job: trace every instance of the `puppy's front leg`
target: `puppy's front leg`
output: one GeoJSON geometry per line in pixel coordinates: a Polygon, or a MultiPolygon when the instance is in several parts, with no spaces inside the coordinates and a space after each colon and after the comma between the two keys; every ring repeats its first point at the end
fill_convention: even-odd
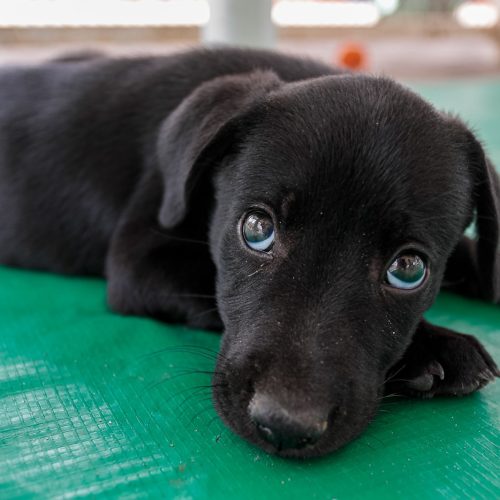
{"type": "Polygon", "coordinates": [[[430,398],[436,395],[450,395],[459,396],[468,394],[483,387],[500,375],[499,371],[494,361],[482,345],[475,337],[459,333],[421,321],[413,340],[402,359],[389,372],[385,388],[387,393],[397,393],[415,397],[430,398]]]}
{"type": "Polygon", "coordinates": [[[214,293],[215,269],[210,256],[208,245],[197,232],[199,230],[192,223],[173,232],[167,232],[159,226],[157,219],[162,193],[162,181],[155,171],[146,174],[136,188],[113,236],[106,262],[106,275],[108,283],[107,295],[110,308],[122,314],[153,316],[168,322],[185,323],[191,326],[215,330],[219,330],[223,327],[217,311],[214,293]]]}

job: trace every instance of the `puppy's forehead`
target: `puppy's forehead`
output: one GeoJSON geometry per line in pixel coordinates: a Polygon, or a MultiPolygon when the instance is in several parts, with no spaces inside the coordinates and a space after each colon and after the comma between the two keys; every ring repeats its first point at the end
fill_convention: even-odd
{"type": "Polygon", "coordinates": [[[261,145],[289,162],[292,167],[297,161],[303,168],[305,160],[314,160],[316,165],[330,163],[330,171],[336,175],[343,174],[346,166],[363,170],[363,175],[378,174],[391,169],[390,163],[405,160],[399,168],[409,170],[417,163],[421,169],[431,170],[432,157],[441,162],[453,152],[449,147],[446,123],[441,114],[417,95],[388,79],[362,76],[330,76],[309,81],[289,84],[271,94],[266,104],[264,117],[256,128],[261,145]]]}
{"type": "Polygon", "coordinates": [[[392,81],[384,78],[353,76],[335,76],[287,85],[272,94],[265,105],[261,118],[249,136],[243,151],[245,159],[245,176],[250,177],[241,186],[244,195],[247,186],[249,197],[257,193],[281,199],[293,192],[292,200],[302,201],[319,209],[322,203],[325,209],[353,207],[365,207],[368,213],[372,209],[379,213],[395,210],[417,213],[421,204],[423,214],[429,214],[437,208],[433,202],[461,188],[466,193],[467,170],[463,153],[454,140],[447,119],[417,95],[392,81]]]}

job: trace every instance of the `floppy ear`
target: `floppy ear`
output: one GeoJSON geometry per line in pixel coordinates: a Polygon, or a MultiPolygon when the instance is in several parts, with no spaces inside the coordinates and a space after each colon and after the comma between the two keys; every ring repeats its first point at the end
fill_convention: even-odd
{"type": "Polygon", "coordinates": [[[282,83],[274,72],[268,71],[256,71],[245,75],[233,75],[220,77],[203,84],[191,93],[167,118],[162,125],[157,144],[158,165],[164,182],[162,202],[158,218],[161,226],[167,229],[171,229],[181,223],[187,215],[188,209],[194,190],[202,181],[203,174],[217,163],[234,146],[236,125],[245,114],[263,97],[282,83]]]}
{"type": "Polygon", "coordinates": [[[485,157],[482,148],[476,164],[475,177],[475,196],[477,213],[476,217],[478,238],[477,247],[477,258],[484,298],[495,303],[500,303],[500,181],[492,163],[485,157]]]}
{"type": "Polygon", "coordinates": [[[487,158],[479,142],[470,131],[460,124],[462,132],[465,128],[466,136],[467,159],[473,185],[472,200],[476,215],[477,238],[473,241],[465,237],[460,241],[449,260],[445,278],[452,285],[447,288],[469,296],[476,297],[496,303],[500,303],[500,183],[498,175],[493,165],[487,158]]]}

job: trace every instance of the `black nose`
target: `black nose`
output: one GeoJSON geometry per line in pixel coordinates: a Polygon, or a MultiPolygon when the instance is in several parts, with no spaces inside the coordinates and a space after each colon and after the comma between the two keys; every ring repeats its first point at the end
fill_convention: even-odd
{"type": "Polygon", "coordinates": [[[260,394],[256,394],[252,399],[249,405],[249,410],[250,416],[255,425],[260,436],[273,445],[279,450],[290,449],[299,449],[317,442],[327,429],[327,419],[319,417],[317,413],[310,411],[292,412],[283,407],[268,395],[260,394]]]}

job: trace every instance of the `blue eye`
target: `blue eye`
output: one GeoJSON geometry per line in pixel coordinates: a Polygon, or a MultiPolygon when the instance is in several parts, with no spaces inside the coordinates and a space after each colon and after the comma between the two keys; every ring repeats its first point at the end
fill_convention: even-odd
{"type": "Polygon", "coordinates": [[[243,221],[242,228],[243,237],[246,243],[251,249],[262,252],[268,251],[272,246],[274,242],[275,236],[274,224],[271,216],[265,212],[260,210],[251,212],[247,215],[243,221]]]}
{"type": "Polygon", "coordinates": [[[409,290],[417,288],[424,280],[426,276],[426,266],[421,257],[417,255],[405,254],[396,258],[387,271],[386,276],[388,283],[395,288],[409,290]]]}

